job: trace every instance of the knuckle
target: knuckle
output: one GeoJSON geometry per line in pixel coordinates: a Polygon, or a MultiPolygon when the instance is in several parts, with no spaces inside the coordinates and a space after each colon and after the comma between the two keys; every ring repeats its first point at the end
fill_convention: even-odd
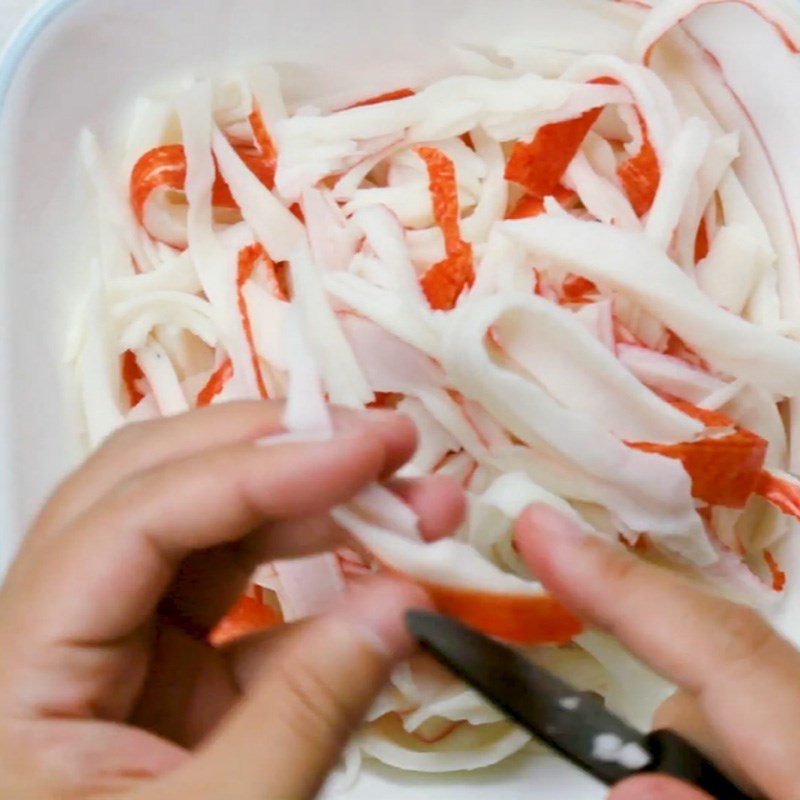
{"type": "Polygon", "coordinates": [[[717,630],[716,655],[720,662],[722,669],[730,671],[737,671],[743,668],[747,669],[756,665],[764,654],[769,650],[774,640],[773,632],[758,612],[749,607],[738,604],[724,602],[718,609],[715,628],[717,630]]]}
{"type": "Polygon", "coordinates": [[[321,734],[336,738],[341,738],[347,735],[350,727],[350,712],[341,694],[334,689],[325,674],[323,667],[307,658],[294,659],[292,663],[281,667],[278,678],[284,688],[282,710],[283,721],[301,741],[307,740],[318,741],[321,734]]]}
{"type": "Polygon", "coordinates": [[[629,584],[637,580],[643,568],[642,563],[634,557],[622,551],[605,546],[598,548],[599,570],[610,583],[623,585],[629,584]]]}

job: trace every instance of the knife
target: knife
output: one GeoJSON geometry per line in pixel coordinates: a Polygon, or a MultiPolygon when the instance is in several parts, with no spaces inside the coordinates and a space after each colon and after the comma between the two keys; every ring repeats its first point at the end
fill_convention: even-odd
{"type": "Polygon", "coordinates": [[[701,789],[719,800],[756,800],[740,790],[691,744],[671,730],[660,730],[647,734],[642,733],[609,711],[600,697],[593,693],[579,691],[514,650],[449,617],[430,612],[410,611],[406,618],[408,629],[426,651],[474,688],[507,716],[587,773],[609,786],[639,773],[659,773],[671,776],[701,789]]]}

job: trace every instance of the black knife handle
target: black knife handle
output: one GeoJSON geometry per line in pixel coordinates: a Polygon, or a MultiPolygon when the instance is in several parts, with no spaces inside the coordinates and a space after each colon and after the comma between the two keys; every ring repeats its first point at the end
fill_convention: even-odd
{"type": "Polygon", "coordinates": [[[672,731],[668,730],[658,730],[647,735],[645,747],[654,759],[646,770],[671,776],[698,787],[719,800],[758,800],[751,795],[746,794],[719,771],[717,767],[704,756],[690,743],[672,731]]]}

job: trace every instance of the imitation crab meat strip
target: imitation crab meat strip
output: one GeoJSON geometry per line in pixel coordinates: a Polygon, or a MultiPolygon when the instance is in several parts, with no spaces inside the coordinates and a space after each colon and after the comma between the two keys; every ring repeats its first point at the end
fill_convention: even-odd
{"type": "Polygon", "coordinates": [[[800,344],[754,325],[716,306],[679,267],[643,235],[623,231],[596,223],[551,216],[541,216],[536,218],[502,223],[503,230],[533,256],[546,262],[549,268],[583,275],[597,284],[623,293],[633,298],[654,317],[661,320],[689,346],[718,369],[787,396],[800,395],[800,344]]]}
{"type": "Polygon", "coordinates": [[[777,470],[764,470],[760,476],[755,491],[786,514],[800,519],[800,483],[797,478],[787,473],[777,470]]]}
{"type": "Polygon", "coordinates": [[[414,266],[410,258],[406,244],[404,231],[396,216],[383,205],[376,205],[356,213],[353,218],[354,223],[361,229],[369,246],[382,264],[387,279],[384,286],[396,292],[424,302],[423,295],[414,266]]]}
{"type": "Polygon", "coordinates": [[[696,189],[696,175],[702,164],[710,142],[708,127],[703,121],[697,118],[690,118],[686,122],[666,155],[659,183],[645,227],[646,234],[662,248],[666,250],[679,223],[690,196],[692,189],[696,189]]]}
{"type": "Polygon", "coordinates": [[[590,81],[611,81],[624,86],[633,102],[634,111],[627,115],[630,119],[629,125],[632,129],[633,141],[626,146],[630,157],[618,166],[617,174],[636,213],[641,216],[647,213],[655,200],[665,159],[671,143],[680,126],[680,118],[669,91],[654,73],[637,65],[627,63],[616,57],[596,55],[584,57],[563,74],[566,79],[590,81]]]}
{"type": "Polygon", "coordinates": [[[196,407],[201,408],[212,404],[215,398],[221,394],[225,386],[233,374],[233,366],[231,360],[226,358],[223,362],[209,377],[206,383],[197,395],[195,402],[196,407]]]}
{"type": "Polygon", "coordinates": [[[530,195],[542,198],[553,194],[569,164],[575,156],[589,131],[599,117],[602,109],[593,109],[574,119],[547,125],[540,128],[531,142],[520,142],[515,145],[506,167],[505,177],[523,186],[530,195]]]}
{"type": "Polygon", "coordinates": [[[458,193],[454,164],[442,151],[429,147],[421,147],[416,151],[426,164],[429,176],[430,189],[433,199],[435,219],[444,236],[446,257],[431,267],[421,279],[422,288],[431,307],[438,310],[448,310],[453,308],[462,292],[474,283],[473,253],[471,245],[461,238],[458,193]]]}
{"type": "Polygon", "coordinates": [[[78,380],[85,416],[86,429],[91,446],[97,446],[111,433],[123,425],[125,420],[119,405],[119,352],[112,333],[112,328],[105,305],[99,265],[96,265],[84,314],[94,335],[85,337],[78,359],[78,380]]]}
{"type": "MultiPolygon", "coordinates": [[[[451,539],[429,544],[418,541],[408,527],[407,515],[398,508],[397,498],[385,498],[386,489],[373,485],[346,507],[341,507],[333,511],[334,519],[374,553],[386,567],[424,585],[442,611],[453,614],[491,634],[522,642],[567,642],[582,629],[581,623],[535,583],[504,573],[466,544],[451,539]]],[[[285,424],[290,433],[319,435],[320,431],[331,431],[329,413],[323,402],[319,377],[315,378],[308,348],[299,345],[290,356],[290,373],[305,377],[292,381],[285,424]]],[[[301,342],[304,338],[304,332],[298,328],[297,335],[301,342]]]]}
{"type": "Polygon", "coordinates": [[[173,366],[164,348],[155,340],[151,340],[146,344],[136,351],[136,359],[152,391],[159,409],[163,416],[170,416],[183,413],[190,409],[173,366]]]}
{"type": "Polygon", "coordinates": [[[263,264],[274,281],[274,265],[260,245],[252,245],[241,250],[238,257],[237,276],[237,301],[243,329],[251,355],[251,359],[259,394],[264,399],[269,398],[269,393],[266,387],[256,347],[248,304],[244,292],[244,288],[252,276],[259,263],[263,264]]]}
{"type": "Polygon", "coordinates": [[[461,226],[463,238],[470,243],[482,242],[486,240],[495,222],[504,217],[508,203],[508,185],[504,177],[505,159],[501,145],[486,134],[480,128],[470,134],[476,154],[486,164],[486,173],[483,179],[479,201],[470,215],[462,219],[461,226]]]}
{"type": "Polygon", "coordinates": [[[348,224],[348,220],[339,208],[328,190],[308,189],[302,195],[301,204],[308,238],[315,263],[328,270],[348,269],[356,252],[357,235],[348,224]]]}
{"type": "Polygon", "coordinates": [[[252,355],[242,323],[238,300],[237,273],[236,267],[240,248],[235,241],[222,241],[213,228],[211,194],[215,173],[214,159],[211,152],[210,87],[206,84],[200,84],[185,94],[179,107],[187,162],[185,190],[188,203],[187,224],[188,241],[193,253],[197,273],[207,298],[216,311],[220,321],[220,337],[233,363],[234,373],[227,387],[234,397],[249,397],[258,396],[257,380],[254,372],[252,355]]]}
{"type": "MultiPolygon", "coordinates": [[[[559,392],[561,401],[582,404],[594,400],[568,396],[568,382],[559,384],[546,355],[541,363],[531,362],[528,375],[494,360],[486,341],[489,330],[503,321],[510,326],[527,326],[527,333],[538,341],[554,319],[549,302],[534,297],[501,295],[466,306],[452,314],[444,335],[443,363],[454,385],[466,396],[479,401],[510,433],[535,448],[543,444],[577,466],[595,488],[597,500],[613,510],[631,529],[646,530],[700,564],[715,560],[714,552],[699,529],[700,523],[691,502],[688,475],[663,458],[631,450],[581,408],[566,408],[547,393],[539,382],[544,380],[550,391],[559,392]]],[[[581,366],[575,365],[575,377],[585,369],[592,376],[591,360],[614,363],[609,369],[616,387],[593,381],[594,389],[611,409],[598,417],[611,427],[649,426],[659,419],[667,438],[690,436],[697,430],[697,424],[678,413],[661,414],[661,401],[653,402],[639,392],[642,388],[576,320],[570,326],[562,325],[562,331],[581,366]],[[627,408],[632,418],[614,412],[615,404],[619,412],[627,408]],[[637,424],[636,414],[645,414],[637,424]]]]}
{"type": "MultiPolygon", "coordinates": [[[[144,154],[135,165],[131,173],[130,194],[132,207],[138,221],[155,239],[180,248],[186,248],[185,211],[171,206],[167,201],[166,195],[170,192],[183,192],[186,179],[186,154],[181,144],[159,146],[144,154]]],[[[262,159],[248,150],[239,148],[239,155],[256,178],[266,185],[271,185],[273,178],[271,170],[265,167],[262,159]]],[[[212,190],[212,204],[217,207],[234,209],[238,206],[223,178],[217,173],[212,190]]]]}
{"type": "MultiPolygon", "coordinates": [[[[465,371],[454,342],[467,326],[474,326],[476,333],[464,339],[465,349],[480,341],[477,337],[490,326],[495,344],[482,344],[483,352],[496,351],[495,364],[532,376],[549,396],[565,407],[584,414],[618,436],[626,438],[644,433],[658,440],[674,442],[690,439],[702,429],[700,425],[644,387],[570,313],[538,296],[500,295],[471,304],[450,322],[445,333],[445,353],[443,361],[449,372],[460,375],[465,371]],[[528,346],[531,341],[537,341],[535,349],[528,346]]],[[[478,369],[475,374],[488,379],[486,371],[478,369]]]]}
{"type": "Polygon", "coordinates": [[[150,333],[157,327],[163,325],[176,325],[183,329],[191,332],[212,348],[219,342],[222,325],[221,319],[213,307],[207,301],[190,294],[174,291],[153,291],[148,293],[136,294],[110,305],[112,319],[117,327],[120,346],[125,349],[134,349],[143,346],[150,333]]]}
{"type": "Polygon", "coordinates": [[[335,520],[359,539],[392,571],[412,579],[427,590],[438,609],[499,638],[523,643],[546,642],[566,643],[582,630],[581,622],[541,589],[538,584],[524,581],[500,570],[464,543],[449,539],[431,543],[417,543],[401,538],[390,530],[371,525],[347,509],[338,509],[333,512],[335,520]]]}
{"type": "Polygon", "coordinates": [[[385,137],[404,133],[409,144],[440,140],[469,132],[480,125],[488,135],[499,140],[528,137],[543,124],[572,118],[590,109],[627,100],[626,91],[617,87],[576,84],[562,81],[548,81],[530,73],[510,80],[496,80],[467,76],[444,79],[408,98],[341,111],[324,116],[295,116],[278,124],[276,128],[276,143],[281,154],[276,177],[277,186],[283,196],[290,200],[296,199],[303,190],[328,175],[341,173],[364,157],[358,143],[377,141],[385,147],[385,137]]]}
{"type": "Polygon", "coordinates": [[[460,772],[466,769],[472,770],[494,764],[517,752],[531,741],[530,734],[505,722],[501,722],[494,725],[473,729],[463,725],[446,741],[447,747],[441,751],[434,749],[420,750],[416,740],[417,747],[405,747],[379,732],[368,730],[358,735],[356,742],[363,753],[396,768],[424,773],[460,772]],[[454,747],[456,736],[467,728],[466,734],[475,732],[475,740],[469,740],[460,747],[454,747]],[[495,729],[490,732],[483,731],[484,727],[495,729]]]}
{"type": "Polygon", "coordinates": [[[320,269],[313,261],[308,248],[299,248],[290,259],[290,266],[294,303],[299,311],[303,327],[317,361],[321,365],[326,389],[331,402],[357,408],[372,401],[373,396],[327,297],[320,269]]]}
{"type": "Polygon", "coordinates": [[[634,443],[630,445],[645,452],[654,452],[680,460],[692,479],[692,493],[695,498],[710,504],[742,509],[759,483],[766,455],[767,444],[765,440],[749,431],[736,427],[730,418],[718,412],[703,410],[684,403],[676,403],[677,407],[701,421],[709,428],[729,431],[691,442],[669,445],[646,443],[634,443]]]}
{"type": "MultiPolygon", "coordinates": [[[[629,200],[615,184],[595,171],[584,154],[580,151],[573,159],[564,176],[564,186],[574,191],[584,206],[595,218],[604,223],[617,225],[623,228],[637,230],[641,228],[636,214],[629,200]]],[[[528,216],[535,216],[533,203],[529,200],[526,206],[519,205],[509,214],[509,218],[520,218],[528,216]]],[[[543,205],[539,214],[544,210],[543,205]]]]}
{"type": "MultiPolygon", "coordinates": [[[[153,269],[155,259],[143,233],[137,227],[137,221],[123,197],[117,190],[112,180],[96,137],[89,130],[84,130],[81,135],[80,145],[82,158],[97,197],[99,210],[103,220],[125,246],[129,255],[127,262],[120,271],[123,276],[135,270],[146,271],[153,269]]],[[[110,265],[103,263],[103,269],[108,270],[110,265]]]]}
{"type": "Polygon", "coordinates": [[[720,228],[706,257],[697,265],[696,274],[697,282],[701,289],[720,306],[736,314],[741,314],[764,274],[770,268],[771,258],[748,229],[740,225],[727,225],[720,228]]]}
{"type": "Polygon", "coordinates": [[[226,614],[224,618],[217,624],[209,636],[209,643],[216,647],[221,647],[229,644],[243,637],[266,630],[278,624],[282,621],[281,615],[274,609],[247,595],[243,595],[226,614]]]}
{"type": "Polygon", "coordinates": [[[636,36],[636,46],[638,53],[645,64],[649,63],[653,49],[662,37],[702,7],[725,2],[738,2],[758,13],[776,29],[788,49],[793,53],[800,53],[800,25],[796,13],[779,0],[666,0],[657,5],[649,15],[636,36]]]}
{"type": "Polygon", "coordinates": [[[218,129],[214,128],[211,133],[214,154],[221,174],[229,187],[231,195],[241,210],[243,216],[270,257],[276,261],[285,261],[304,239],[304,231],[300,222],[252,172],[237,152],[218,129]]]}

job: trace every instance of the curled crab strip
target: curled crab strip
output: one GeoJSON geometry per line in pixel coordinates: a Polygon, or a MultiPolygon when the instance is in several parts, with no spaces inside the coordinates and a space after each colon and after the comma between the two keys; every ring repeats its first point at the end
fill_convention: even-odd
{"type": "Polygon", "coordinates": [[[573,272],[590,279],[599,286],[618,291],[634,299],[655,318],[661,320],[688,345],[717,369],[786,396],[800,394],[800,343],[789,340],[732,314],[716,306],[680,268],[643,235],[584,221],[562,217],[540,216],[531,219],[501,223],[507,235],[550,268],[562,272],[573,272]]]}
{"type": "Polygon", "coordinates": [[[702,7],[727,2],[735,2],[743,4],[759,14],[777,30],[788,49],[794,53],[800,53],[800,24],[795,13],[783,8],[780,3],[773,0],[669,0],[658,4],[648,16],[640,29],[635,42],[636,50],[645,65],[649,64],[654,47],[673,28],[681,23],[702,7]]]}
{"type": "Polygon", "coordinates": [[[629,448],[608,429],[624,430],[636,425],[649,429],[659,419],[663,435],[673,441],[692,437],[699,425],[673,409],[665,413],[662,401],[641,394],[642,387],[584,327],[562,310],[535,296],[501,295],[465,305],[450,316],[444,334],[442,362],[454,386],[466,396],[479,402],[504,428],[535,451],[568,461],[583,476],[584,491],[594,491],[595,498],[633,529],[650,531],[666,545],[703,564],[715,560],[691,501],[689,477],[681,467],[660,456],[642,453],[629,448]],[[506,363],[494,356],[486,335],[503,320],[512,334],[515,326],[533,340],[544,341],[543,355],[514,368],[514,360],[524,354],[512,347],[506,363]],[[564,379],[559,377],[548,357],[559,358],[562,368],[565,351],[577,361],[564,379]],[[607,366],[612,383],[606,384],[591,367],[594,359],[607,366]],[[590,392],[569,391],[572,379],[591,383],[590,392]],[[595,405],[600,423],[587,414],[586,402],[595,405]],[[555,325],[559,335],[547,345],[547,330],[555,325]],[[569,344],[566,350],[559,348],[557,340],[564,336],[569,344]]]}

